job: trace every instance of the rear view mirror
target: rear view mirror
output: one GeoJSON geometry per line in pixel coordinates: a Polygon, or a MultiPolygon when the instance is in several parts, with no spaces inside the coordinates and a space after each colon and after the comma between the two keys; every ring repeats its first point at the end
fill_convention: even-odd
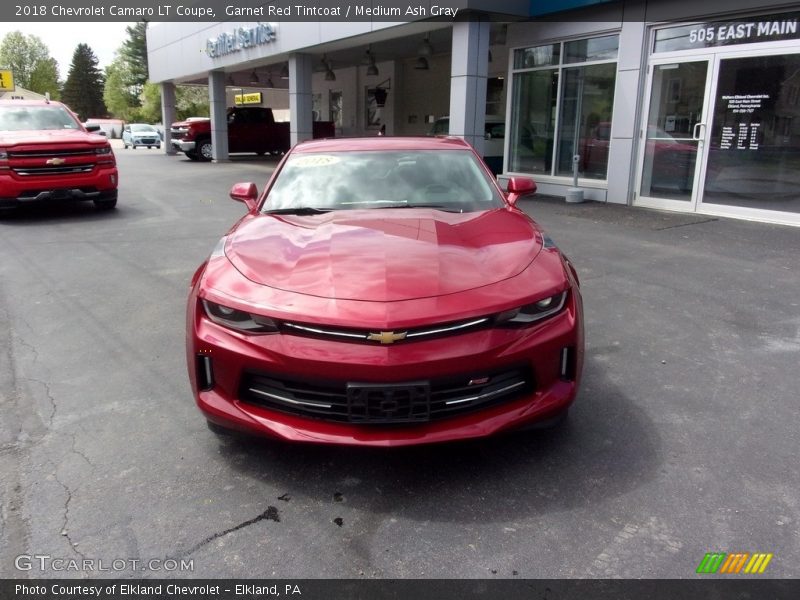
{"type": "Polygon", "coordinates": [[[537,190],[537,186],[533,179],[528,177],[512,177],[508,180],[507,189],[507,201],[511,206],[515,206],[517,201],[521,196],[534,194],[537,190]]]}
{"type": "Polygon", "coordinates": [[[257,205],[258,193],[256,184],[251,182],[241,182],[233,185],[230,191],[230,197],[234,200],[245,203],[249,211],[254,211],[257,205]]]}
{"type": "Polygon", "coordinates": [[[89,132],[95,133],[100,131],[102,127],[98,124],[84,124],[85,129],[89,132]]]}

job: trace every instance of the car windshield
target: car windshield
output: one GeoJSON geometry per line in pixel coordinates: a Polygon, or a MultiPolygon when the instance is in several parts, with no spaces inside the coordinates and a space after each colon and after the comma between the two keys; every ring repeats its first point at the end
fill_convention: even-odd
{"type": "Polygon", "coordinates": [[[298,153],[289,157],[269,191],[264,208],[265,212],[298,209],[344,210],[348,209],[428,207],[455,212],[483,211],[504,205],[490,177],[470,152],[458,150],[381,150],[377,151],[315,153],[298,153]]]}
{"type": "Polygon", "coordinates": [[[48,130],[79,129],[80,125],[64,107],[56,105],[36,106],[25,106],[14,105],[10,106],[0,106],[0,131],[48,130]]]}
{"type": "Polygon", "coordinates": [[[146,124],[132,124],[130,127],[131,131],[136,132],[146,132],[151,133],[156,131],[154,127],[150,125],[146,124]]]}

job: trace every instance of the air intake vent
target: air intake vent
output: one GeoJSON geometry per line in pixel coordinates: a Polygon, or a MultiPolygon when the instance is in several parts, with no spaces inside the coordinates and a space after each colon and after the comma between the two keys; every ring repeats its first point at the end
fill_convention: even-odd
{"type": "Polygon", "coordinates": [[[196,365],[197,385],[200,390],[205,391],[212,389],[214,386],[214,382],[212,365],[212,361],[210,356],[203,354],[198,354],[196,357],[196,365]]]}

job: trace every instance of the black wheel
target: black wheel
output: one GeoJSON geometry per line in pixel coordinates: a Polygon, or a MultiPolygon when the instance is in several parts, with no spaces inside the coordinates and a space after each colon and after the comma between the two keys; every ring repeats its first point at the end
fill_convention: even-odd
{"type": "Polygon", "coordinates": [[[134,151],[137,147],[136,145],[131,145],[131,147],[134,151]]]}
{"type": "Polygon", "coordinates": [[[153,147],[149,145],[148,144],[147,148],[150,149],[153,147]]]}
{"type": "Polygon", "coordinates": [[[160,149],[161,145],[160,147],[160,144],[159,144],[155,146],[156,149],[160,149]]]}
{"type": "Polygon", "coordinates": [[[210,139],[204,139],[197,142],[197,152],[201,160],[206,161],[212,160],[213,156],[213,147],[210,139]]]}
{"type": "Polygon", "coordinates": [[[200,159],[199,155],[194,151],[190,151],[192,152],[185,152],[185,154],[190,160],[195,161],[199,161],[200,159]]]}

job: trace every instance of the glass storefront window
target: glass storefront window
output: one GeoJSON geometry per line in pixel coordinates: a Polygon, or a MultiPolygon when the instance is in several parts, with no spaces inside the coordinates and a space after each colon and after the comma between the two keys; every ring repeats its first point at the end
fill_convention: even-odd
{"type": "Polygon", "coordinates": [[[515,50],[514,55],[514,69],[540,67],[558,64],[560,55],[560,44],[551,44],[535,47],[515,50]]]}
{"type": "Polygon", "coordinates": [[[572,63],[593,61],[613,59],[617,58],[619,42],[617,35],[579,40],[565,43],[565,52],[564,63],[572,63]]]}
{"type": "Polygon", "coordinates": [[[563,176],[571,176],[573,172],[573,156],[579,154],[579,176],[587,178],[606,179],[616,72],[616,60],[618,49],[618,35],[613,35],[516,50],[514,56],[513,96],[508,165],[508,171],[563,176]],[[545,58],[553,61],[553,67],[543,68],[539,64],[549,64],[545,58]]]}
{"type": "Polygon", "coordinates": [[[548,69],[516,74],[514,78],[514,90],[509,167],[510,171],[518,172],[550,174],[554,141],[556,105],[558,82],[558,69],[548,69]]]}
{"type": "Polygon", "coordinates": [[[573,172],[573,155],[579,154],[579,172],[582,177],[602,179],[606,179],[610,136],[616,64],[609,63],[564,69],[558,147],[557,175],[571,176],[573,172]]]}
{"type": "Polygon", "coordinates": [[[800,54],[722,59],[720,63],[706,174],[703,203],[800,213],[800,93],[800,54]]]}

